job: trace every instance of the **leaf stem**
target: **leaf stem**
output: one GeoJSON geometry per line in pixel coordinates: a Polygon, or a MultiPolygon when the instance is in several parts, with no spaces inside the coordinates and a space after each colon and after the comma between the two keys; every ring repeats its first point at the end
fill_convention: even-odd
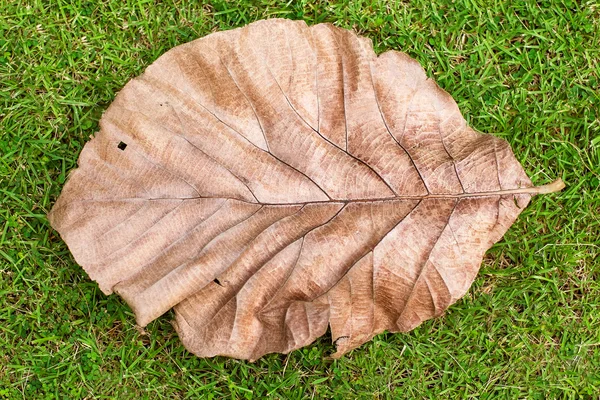
{"type": "Polygon", "coordinates": [[[565,184],[560,177],[554,181],[548,184],[534,187],[527,189],[521,190],[521,193],[546,194],[551,193],[558,192],[565,188],[565,184]]]}
{"type": "Polygon", "coordinates": [[[532,189],[536,189],[538,190],[534,193],[540,194],[551,193],[559,192],[565,188],[565,184],[562,179],[559,178],[553,182],[546,185],[538,186],[532,188],[532,189]]]}

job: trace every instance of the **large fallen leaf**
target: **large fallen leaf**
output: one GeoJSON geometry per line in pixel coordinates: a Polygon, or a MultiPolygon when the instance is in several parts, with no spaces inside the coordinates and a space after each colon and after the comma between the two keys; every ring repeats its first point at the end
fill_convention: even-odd
{"type": "Polygon", "coordinates": [[[285,353],[311,343],[330,326],[338,357],[383,331],[409,331],[428,319],[439,315],[467,291],[477,273],[485,251],[505,233],[533,194],[561,189],[562,183],[536,188],[531,183],[505,141],[469,129],[452,98],[427,77],[418,63],[403,53],[391,51],[376,57],[369,40],[325,23],[308,28],[304,22],[269,19],[232,31],[216,33],[170,50],[122,90],[100,121],[101,131],[82,149],[78,168],[71,175],[49,217],[75,257],[106,294],[116,291],[131,307],[142,327],[174,307],[177,330],[187,349],[200,356],[222,355],[251,360],[270,352],[285,353]]]}

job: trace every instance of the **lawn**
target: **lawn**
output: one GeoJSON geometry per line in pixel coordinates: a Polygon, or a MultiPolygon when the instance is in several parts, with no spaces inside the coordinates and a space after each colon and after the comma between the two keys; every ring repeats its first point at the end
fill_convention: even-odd
{"type": "Polygon", "coordinates": [[[499,399],[600,398],[600,5],[593,1],[416,0],[411,2],[378,0],[345,2],[250,0],[204,2],[128,0],[112,1],[4,1],[0,3],[0,399],[77,398],[270,398],[293,399],[311,398],[370,399],[457,398],[499,399]],[[372,39],[377,52],[398,48],[418,60],[434,80],[454,97],[471,127],[507,139],[534,183],[540,185],[561,177],[568,187],[560,193],[536,197],[505,236],[488,252],[480,273],[468,293],[440,318],[426,322],[408,334],[383,334],[338,360],[327,359],[334,347],[327,335],[308,347],[285,355],[271,354],[253,363],[223,358],[199,359],[182,348],[167,314],[140,331],[129,308],[117,295],[105,296],[77,264],[45,216],[56,199],[85,142],[97,131],[99,118],[121,88],[168,49],[210,33],[273,17],[304,19],[310,24],[325,22],[352,29],[372,39]]]}

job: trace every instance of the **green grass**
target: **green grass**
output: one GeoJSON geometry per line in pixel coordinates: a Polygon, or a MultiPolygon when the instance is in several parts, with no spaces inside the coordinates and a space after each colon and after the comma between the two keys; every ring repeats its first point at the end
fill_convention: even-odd
{"type": "Polygon", "coordinates": [[[0,11],[0,398],[235,398],[432,398],[531,399],[600,397],[600,257],[600,5],[594,1],[419,0],[408,2],[376,0],[347,3],[267,0],[201,3],[170,0],[157,5],[146,0],[90,1],[2,1],[0,11]],[[218,30],[225,30],[267,17],[303,18],[310,24],[327,21],[371,37],[378,52],[397,48],[416,58],[444,89],[453,95],[472,127],[507,139],[535,184],[543,184],[561,176],[569,186],[559,194],[536,197],[501,241],[488,254],[471,291],[441,318],[427,322],[409,334],[383,334],[338,361],[325,359],[333,349],[327,337],[288,356],[271,354],[253,363],[222,358],[200,359],[184,351],[166,315],[147,326],[147,335],[137,332],[131,311],[116,295],[105,297],[77,264],[45,218],[85,142],[98,128],[98,119],[123,85],[170,48],[218,30]]]}

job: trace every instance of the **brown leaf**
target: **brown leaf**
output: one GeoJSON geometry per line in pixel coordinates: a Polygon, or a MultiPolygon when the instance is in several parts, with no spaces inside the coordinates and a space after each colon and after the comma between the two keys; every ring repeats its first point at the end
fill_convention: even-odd
{"type": "Polygon", "coordinates": [[[175,326],[186,348],[200,356],[222,355],[251,360],[270,352],[286,353],[311,343],[330,326],[338,357],[383,331],[409,331],[428,319],[439,315],[466,292],[477,273],[485,251],[505,233],[533,194],[562,188],[560,181],[549,187],[534,188],[505,141],[473,131],[466,124],[452,98],[427,77],[417,61],[393,50],[376,57],[369,40],[324,23],[310,28],[298,21],[268,20],[230,31],[220,32],[172,49],[125,86],[100,121],[101,130],[83,149],[78,163],[49,217],[75,257],[105,293],[118,292],[132,308],[141,327],[175,307],[175,326]]]}

